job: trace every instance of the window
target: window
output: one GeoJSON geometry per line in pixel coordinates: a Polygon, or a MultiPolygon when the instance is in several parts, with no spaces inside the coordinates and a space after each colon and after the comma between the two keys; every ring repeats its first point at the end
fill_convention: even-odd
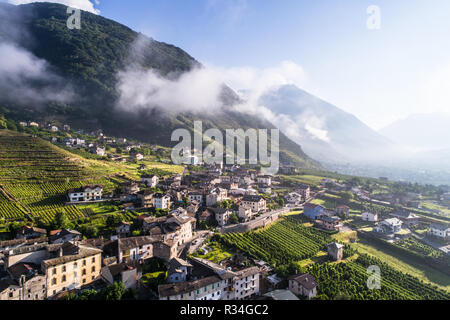
{"type": "Polygon", "coordinates": [[[63,275],[62,280],[62,282],[66,282],[66,275],[63,275]]]}
{"type": "Polygon", "coordinates": [[[13,292],[9,292],[9,298],[12,298],[13,296],[13,292]]]}
{"type": "Polygon", "coordinates": [[[95,257],[92,258],[92,263],[95,263],[95,257]]]}
{"type": "Polygon", "coordinates": [[[54,277],[52,280],[52,285],[56,285],[57,281],[56,277],[55,279],[54,277]]]}
{"type": "Polygon", "coordinates": [[[84,269],[83,268],[82,273],[83,276],[86,275],[86,269],[84,269]]]}
{"type": "Polygon", "coordinates": [[[94,265],[91,270],[93,270],[90,272],[95,272],[95,268],[96,269],[94,265]]]}
{"type": "Polygon", "coordinates": [[[63,266],[62,268],[62,272],[66,272],[66,266],[63,266]]]}
{"type": "Polygon", "coordinates": [[[83,284],[86,283],[86,279],[84,279],[82,280],[83,284]]]}
{"type": "Polygon", "coordinates": [[[57,272],[56,268],[55,268],[52,270],[53,274],[56,274],[57,272]]]}
{"type": "Polygon", "coordinates": [[[83,264],[82,262],[83,266],[86,266],[86,260],[83,260],[83,264]]]}

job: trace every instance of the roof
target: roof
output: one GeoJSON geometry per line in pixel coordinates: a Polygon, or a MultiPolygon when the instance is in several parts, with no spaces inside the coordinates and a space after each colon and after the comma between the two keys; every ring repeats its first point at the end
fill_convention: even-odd
{"type": "Polygon", "coordinates": [[[335,242],[333,243],[332,243],[327,246],[329,248],[333,248],[331,249],[337,250],[344,247],[345,246],[336,242],[335,242]]]}
{"type": "Polygon", "coordinates": [[[6,279],[4,280],[0,280],[0,292],[2,292],[6,289],[11,286],[18,286],[16,282],[10,279],[6,279]]]}
{"type": "Polygon", "coordinates": [[[444,231],[450,228],[450,226],[448,225],[441,224],[435,223],[434,223],[430,225],[430,227],[437,230],[444,231]]]}
{"type": "Polygon", "coordinates": [[[286,290],[277,290],[269,292],[263,295],[266,297],[270,298],[274,300],[298,300],[300,299],[291,292],[292,291],[286,290]]]}
{"type": "Polygon", "coordinates": [[[303,274],[301,275],[295,275],[290,277],[289,280],[295,281],[296,282],[306,289],[310,290],[316,287],[317,287],[317,283],[315,277],[309,274],[303,274]]]}
{"type": "Polygon", "coordinates": [[[14,279],[18,279],[23,275],[29,276],[30,275],[34,273],[34,271],[40,270],[40,266],[32,263],[25,263],[21,262],[8,267],[8,271],[14,279]]]}
{"type": "Polygon", "coordinates": [[[219,277],[214,275],[197,280],[187,282],[183,282],[170,284],[160,285],[158,288],[158,290],[160,297],[165,297],[188,293],[222,281],[219,277]]]}
{"type": "Polygon", "coordinates": [[[323,206],[311,203],[305,203],[304,206],[304,208],[315,208],[319,207],[324,209],[324,207],[323,206]]]}
{"type": "MultiPolygon", "coordinates": [[[[42,262],[43,266],[50,267],[59,265],[85,258],[93,256],[102,253],[102,250],[96,248],[79,245],[78,246],[78,252],[70,252],[74,254],[70,254],[66,255],[63,253],[64,255],[60,257],[55,258],[46,260],[42,262]]],[[[65,245],[69,244],[70,243],[66,243],[65,245]]]]}
{"type": "Polygon", "coordinates": [[[68,190],[68,193],[74,193],[85,192],[86,189],[94,189],[98,188],[102,189],[104,188],[103,185],[89,185],[85,186],[80,187],[82,188],[77,188],[68,190]]]}
{"type": "Polygon", "coordinates": [[[24,234],[30,232],[45,234],[47,234],[47,231],[45,229],[41,228],[26,226],[25,226],[20,229],[19,229],[17,233],[20,234],[24,234]]]}
{"type": "Polygon", "coordinates": [[[115,277],[120,274],[124,271],[128,271],[136,269],[134,266],[127,263],[121,263],[119,264],[114,264],[107,266],[112,276],[115,277]]]}
{"type": "Polygon", "coordinates": [[[159,241],[155,237],[147,236],[143,236],[139,237],[123,238],[117,240],[119,245],[120,250],[127,250],[139,247],[145,245],[152,244],[159,241]]]}
{"type": "Polygon", "coordinates": [[[261,196],[257,195],[244,195],[243,200],[243,201],[254,202],[258,202],[262,200],[263,200],[265,199],[261,196]]]}

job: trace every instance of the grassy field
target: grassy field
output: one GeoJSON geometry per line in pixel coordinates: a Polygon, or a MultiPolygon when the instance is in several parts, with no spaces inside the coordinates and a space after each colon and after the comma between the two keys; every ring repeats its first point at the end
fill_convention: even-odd
{"type": "Polygon", "coordinates": [[[445,215],[450,215],[450,209],[448,209],[448,208],[432,202],[430,201],[424,201],[426,202],[421,202],[422,209],[423,208],[434,210],[438,210],[445,215]]]}
{"type": "Polygon", "coordinates": [[[313,175],[295,175],[289,176],[285,175],[281,175],[280,177],[281,179],[291,183],[301,183],[310,185],[315,186],[319,186],[325,177],[313,175]]]}
{"type": "Polygon", "coordinates": [[[232,256],[233,256],[233,254],[232,250],[226,248],[221,244],[217,242],[211,242],[206,246],[209,253],[205,254],[201,254],[199,251],[194,254],[194,256],[200,258],[211,261],[217,263],[219,263],[224,260],[232,256]]]}
{"type": "Polygon", "coordinates": [[[450,277],[424,264],[418,263],[407,258],[401,257],[396,257],[395,254],[386,249],[373,244],[364,239],[360,239],[357,243],[349,244],[354,248],[358,250],[359,252],[368,254],[375,257],[388,264],[395,269],[402,272],[410,274],[427,283],[430,283],[450,292],[450,277]]]}

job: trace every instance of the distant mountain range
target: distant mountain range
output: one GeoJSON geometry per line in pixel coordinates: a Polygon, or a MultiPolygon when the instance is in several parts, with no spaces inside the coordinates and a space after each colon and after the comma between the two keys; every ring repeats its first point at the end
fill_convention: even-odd
{"type": "Polygon", "coordinates": [[[307,154],[320,161],[341,163],[350,162],[371,162],[378,161],[380,157],[394,151],[395,145],[388,139],[370,128],[353,115],[348,113],[329,103],[320,99],[293,85],[287,85],[269,92],[260,98],[260,104],[271,110],[275,115],[274,123],[287,135],[296,142],[301,144],[307,154]]]}
{"type": "MultiPolygon", "coordinates": [[[[121,96],[118,88],[121,72],[131,67],[135,70],[151,71],[155,73],[151,79],[158,85],[167,81],[174,81],[202,65],[180,48],[151,39],[119,23],[88,12],[82,12],[81,30],[67,28],[66,6],[50,3],[34,3],[17,6],[0,3],[0,50],[11,56],[10,65],[0,64],[0,112],[19,120],[57,120],[68,123],[75,127],[90,129],[103,129],[106,134],[137,139],[170,147],[176,143],[171,141],[171,133],[178,128],[185,128],[192,132],[194,119],[202,121],[205,130],[213,127],[221,129],[276,128],[273,124],[259,116],[244,114],[231,107],[239,102],[238,94],[223,84],[220,95],[221,110],[214,113],[172,109],[163,103],[131,111],[128,104],[121,108],[116,107],[121,96]],[[15,60],[20,60],[23,64],[13,65],[15,60]]],[[[300,146],[281,133],[280,138],[280,159],[282,163],[317,169],[321,165],[306,155],[300,146]]],[[[142,85],[143,78],[138,72],[132,83],[124,83],[129,89],[142,85]]],[[[169,89],[164,92],[165,96],[154,95],[161,101],[177,94],[169,89]]],[[[180,96],[177,103],[188,97],[180,96]]],[[[210,92],[202,92],[198,95],[208,95],[210,92]]],[[[190,92],[182,92],[188,96],[190,92]]]]}

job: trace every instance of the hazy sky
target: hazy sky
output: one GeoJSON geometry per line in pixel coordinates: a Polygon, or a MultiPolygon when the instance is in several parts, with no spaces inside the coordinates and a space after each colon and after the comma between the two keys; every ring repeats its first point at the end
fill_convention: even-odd
{"type": "MultiPolygon", "coordinates": [[[[154,38],[181,47],[202,63],[225,70],[252,70],[254,74],[263,74],[267,70],[285,70],[279,74],[287,80],[355,115],[377,130],[395,120],[413,113],[450,112],[450,0],[427,1],[423,0],[350,0],[346,1],[330,0],[315,1],[290,0],[102,0],[91,3],[87,0],[61,0],[56,2],[79,6],[125,24],[154,38]],[[381,12],[380,29],[371,31],[367,26],[367,8],[372,5],[378,6],[381,12]],[[286,61],[292,67],[287,71],[279,66],[286,66],[286,61]]],[[[12,3],[33,2],[25,0],[7,0],[12,3]]],[[[239,86],[239,80],[231,85],[239,86]]]]}

